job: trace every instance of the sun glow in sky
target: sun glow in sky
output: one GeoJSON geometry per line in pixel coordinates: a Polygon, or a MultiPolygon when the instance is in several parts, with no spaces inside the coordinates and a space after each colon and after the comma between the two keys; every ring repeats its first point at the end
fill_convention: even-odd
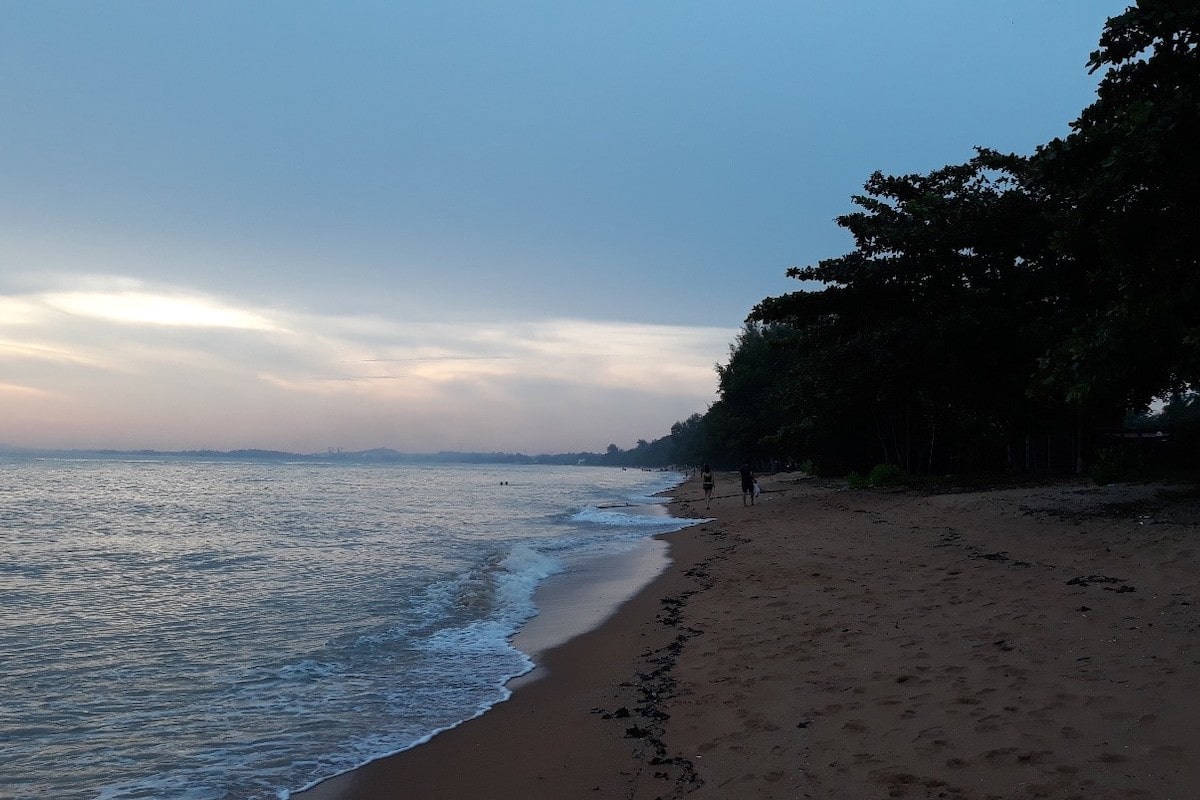
{"type": "Polygon", "coordinates": [[[783,272],[850,249],[834,222],[871,172],[913,173],[967,160],[977,144],[1022,153],[1060,134],[1092,98],[1097,79],[1084,69],[1105,20],[1125,6],[1108,0],[794,3],[544,2],[85,3],[48,1],[0,6],[0,394],[0,445],[37,447],[353,449],[575,451],[656,438],[717,398],[715,372],[745,315],[761,298],[799,289],[783,272]]]}
{"type": "Polygon", "coordinates": [[[104,293],[74,292],[50,293],[41,298],[46,305],[75,316],[94,318],[122,323],[198,327],[229,328],[255,330],[271,330],[274,326],[265,317],[245,310],[223,306],[205,298],[158,295],[145,292],[123,291],[104,293]]]}

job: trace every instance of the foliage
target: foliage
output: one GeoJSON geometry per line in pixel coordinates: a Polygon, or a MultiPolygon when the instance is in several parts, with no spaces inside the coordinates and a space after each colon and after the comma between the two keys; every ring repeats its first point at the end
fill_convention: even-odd
{"type": "Polygon", "coordinates": [[[1090,465],[1089,475],[1099,486],[1122,480],[1130,480],[1141,476],[1145,471],[1145,465],[1141,451],[1132,447],[1118,445],[1098,448],[1090,465]]]}
{"type": "Polygon", "coordinates": [[[1164,429],[1179,424],[1200,423],[1200,392],[1186,392],[1171,396],[1158,413],[1143,411],[1129,414],[1125,421],[1125,427],[1131,430],[1150,431],[1164,429]]]}
{"type": "Polygon", "coordinates": [[[1158,416],[1162,425],[1168,426],[1191,423],[1200,423],[1200,392],[1188,392],[1175,395],[1166,404],[1158,416]]]}
{"type": "Polygon", "coordinates": [[[855,470],[846,475],[850,488],[857,489],[895,485],[910,480],[910,475],[899,467],[893,464],[876,464],[865,477],[855,470]]]}
{"type": "MultiPolygon", "coordinates": [[[[683,463],[783,465],[802,461],[815,472],[843,473],[886,464],[889,474],[1062,467],[1078,469],[1090,459],[1095,475],[1129,470],[1128,456],[1112,449],[1128,410],[1145,409],[1155,396],[1174,395],[1172,413],[1190,412],[1196,402],[1186,391],[1200,381],[1200,147],[1200,4],[1178,0],[1143,0],[1109,21],[1088,67],[1104,73],[1094,102],[1082,111],[1065,138],[1051,140],[1027,158],[980,148],[970,161],[915,175],[870,175],[851,212],[836,221],[854,237],[851,253],[787,271],[790,277],[820,286],[764,299],[753,309],[718,372],[720,399],[706,411],[672,427],[671,454],[683,463]]],[[[1200,426],[1179,425],[1171,440],[1177,449],[1200,436],[1200,426]]]]}
{"type": "Polygon", "coordinates": [[[1031,174],[1059,209],[1054,250],[1079,291],[1073,330],[1048,351],[1042,366],[1047,384],[1076,401],[1144,406],[1155,395],[1182,389],[1200,379],[1200,208],[1196,189],[1200,171],[1200,37],[1200,4],[1177,0],[1144,0],[1108,22],[1089,64],[1091,71],[1106,70],[1095,100],[1072,125],[1072,134],[1042,146],[1030,161],[1031,174]]]}
{"type": "Polygon", "coordinates": [[[1046,417],[1042,402],[1026,394],[1037,360],[1055,333],[1055,321],[1042,312],[1049,291],[1038,259],[1050,237],[1038,198],[1024,185],[1024,161],[982,149],[972,161],[921,175],[897,176],[872,175],[854,202],[862,209],[837,220],[854,235],[855,252],[788,272],[794,278],[822,283],[825,288],[764,299],[750,315],[764,324],[787,325],[794,350],[792,373],[800,376],[786,395],[790,419],[808,421],[803,436],[787,443],[836,468],[861,466],[881,460],[901,465],[908,471],[969,467],[1006,458],[1006,441],[1046,417]],[[992,452],[981,457],[957,442],[983,443],[992,452]]]}
{"type": "Polygon", "coordinates": [[[869,484],[873,486],[879,486],[892,485],[906,481],[909,477],[907,473],[899,467],[893,464],[877,464],[870,472],[867,479],[869,484]]]}
{"type": "Polygon", "coordinates": [[[1200,469],[1200,393],[1194,391],[1173,395],[1157,413],[1145,411],[1129,415],[1125,422],[1125,430],[1142,434],[1125,445],[1140,447],[1142,459],[1146,459],[1147,451],[1154,462],[1170,468],[1183,469],[1200,469]]]}
{"type": "Polygon", "coordinates": [[[672,459],[672,440],[670,435],[650,442],[643,439],[638,441],[635,448],[625,451],[613,443],[608,446],[605,453],[592,456],[585,463],[602,465],[647,468],[665,467],[679,463],[672,459]]]}

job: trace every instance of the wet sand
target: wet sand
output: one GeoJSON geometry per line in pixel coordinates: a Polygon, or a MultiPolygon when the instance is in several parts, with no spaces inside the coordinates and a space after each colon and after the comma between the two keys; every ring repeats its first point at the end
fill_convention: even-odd
{"type": "Polygon", "coordinates": [[[708,513],[695,483],[677,490],[679,516],[713,516],[717,520],[667,537],[673,564],[600,627],[545,652],[543,676],[518,688],[511,700],[413,750],[376,762],[296,797],[312,800],[364,798],[888,798],[1193,798],[1200,794],[1200,501],[1147,485],[1097,487],[1068,483],[965,492],[845,491],[840,485],[784,476],[764,479],[765,493],[754,507],[743,508],[734,475],[721,475],[708,513]]]}

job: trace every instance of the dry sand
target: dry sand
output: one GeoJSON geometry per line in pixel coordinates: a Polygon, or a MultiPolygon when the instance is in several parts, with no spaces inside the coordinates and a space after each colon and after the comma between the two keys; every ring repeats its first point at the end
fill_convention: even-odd
{"type": "Polygon", "coordinates": [[[1200,798],[1200,502],[1161,496],[1160,486],[1059,484],[969,492],[849,491],[835,484],[782,476],[764,479],[765,493],[754,507],[743,508],[734,475],[719,475],[714,507],[706,513],[697,483],[682,486],[674,506],[681,516],[714,516],[715,521],[669,536],[674,565],[600,627],[544,654],[545,677],[518,689],[513,699],[419,747],[323,784],[303,800],[390,798],[818,798],[1200,798]]]}

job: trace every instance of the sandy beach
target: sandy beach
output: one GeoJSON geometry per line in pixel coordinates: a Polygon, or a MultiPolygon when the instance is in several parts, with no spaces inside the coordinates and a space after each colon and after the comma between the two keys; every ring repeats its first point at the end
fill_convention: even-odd
{"type": "Polygon", "coordinates": [[[378,761],[296,796],[305,800],[389,798],[890,798],[1193,798],[1200,795],[1200,501],[1179,489],[1152,485],[1039,484],[974,491],[846,490],[843,484],[780,475],[765,478],[758,504],[743,508],[735,475],[720,474],[713,508],[706,511],[696,482],[679,487],[672,507],[679,516],[711,516],[715,520],[669,536],[671,565],[598,628],[545,651],[537,679],[518,686],[511,700],[413,750],[378,761]]]}

